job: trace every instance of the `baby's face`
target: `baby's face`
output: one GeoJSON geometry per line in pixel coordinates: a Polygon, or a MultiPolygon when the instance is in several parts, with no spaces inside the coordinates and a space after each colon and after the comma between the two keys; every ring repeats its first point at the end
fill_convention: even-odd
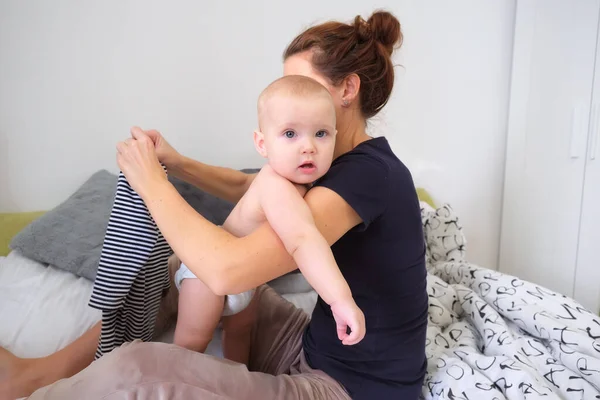
{"type": "Polygon", "coordinates": [[[274,96],[268,103],[261,119],[261,126],[264,137],[264,144],[269,164],[277,173],[295,183],[302,184],[312,183],[325,174],[331,166],[335,144],[335,110],[332,102],[325,97],[319,97],[307,99],[299,97],[285,96],[274,96]]]}

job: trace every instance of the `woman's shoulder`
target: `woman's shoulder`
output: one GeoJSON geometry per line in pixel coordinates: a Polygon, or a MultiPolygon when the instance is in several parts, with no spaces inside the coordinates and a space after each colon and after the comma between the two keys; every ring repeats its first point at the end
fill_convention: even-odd
{"type": "Polygon", "coordinates": [[[392,151],[386,139],[381,137],[363,142],[350,151],[337,158],[332,165],[329,171],[314,185],[327,187],[342,197],[358,214],[361,218],[365,227],[385,212],[389,204],[401,204],[414,190],[414,186],[411,190],[412,180],[408,171],[392,151]]]}
{"type": "Polygon", "coordinates": [[[337,158],[332,165],[332,177],[345,177],[350,174],[357,178],[372,179],[383,184],[391,179],[396,180],[404,176],[410,176],[409,170],[396,155],[385,137],[378,137],[362,142],[353,149],[337,158]]]}

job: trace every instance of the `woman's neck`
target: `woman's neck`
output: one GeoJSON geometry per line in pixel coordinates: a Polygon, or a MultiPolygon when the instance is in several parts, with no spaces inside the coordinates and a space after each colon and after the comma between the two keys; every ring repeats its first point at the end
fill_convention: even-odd
{"type": "Polygon", "coordinates": [[[343,127],[340,127],[336,139],[336,143],[334,153],[334,159],[350,151],[363,142],[372,138],[366,133],[366,124],[364,120],[359,121],[355,121],[343,127]]]}

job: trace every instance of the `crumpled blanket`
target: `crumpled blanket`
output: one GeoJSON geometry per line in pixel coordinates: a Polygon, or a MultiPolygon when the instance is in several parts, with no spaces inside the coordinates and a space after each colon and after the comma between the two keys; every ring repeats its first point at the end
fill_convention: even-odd
{"type": "Polygon", "coordinates": [[[422,212],[427,243],[429,310],[429,322],[426,345],[428,368],[422,394],[423,399],[600,399],[600,318],[584,308],[572,299],[530,282],[466,262],[465,250],[466,241],[457,219],[449,205],[436,210],[426,209],[422,212]]]}

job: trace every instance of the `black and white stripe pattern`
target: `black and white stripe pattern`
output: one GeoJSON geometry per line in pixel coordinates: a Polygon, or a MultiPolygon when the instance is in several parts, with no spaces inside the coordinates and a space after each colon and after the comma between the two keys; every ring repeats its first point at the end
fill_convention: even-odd
{"type": "Polygon", "coordinates": [[[138,339],[149,342],[152,338],[154,326],[162,295],[170,286],[167,263],[172,250],[157,227],[142,199],[131,187],[121,171],[118,177],[116,194],[105,236],[96,278],[89,303],[91,307],[102,310],[102,328],[100,340],[96,354],[96,359],[125,343],[138,339]]]}

